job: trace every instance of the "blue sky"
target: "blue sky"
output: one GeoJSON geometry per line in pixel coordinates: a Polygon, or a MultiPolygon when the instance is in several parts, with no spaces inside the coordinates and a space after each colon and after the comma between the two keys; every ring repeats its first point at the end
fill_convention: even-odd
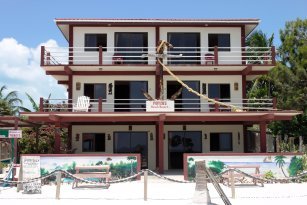
{"type": "Polygon", "coordinates": [[[259,28],[269,35],[275,33],[275,44],[279,46],[279,30],[284,28],[285,22],[299,18],[306,19],[307,15],[307,0],[258,0],[254,1],[238,0],[191,0],[187,1],[179,0],[153,0],[149,1],[145,0],[61,0],[43,1],[45,0],[0,0],[0,86],[4,84],[11,90],[17,90],[23,98],[26,91],[38,101],[39,96],[46,97],[51,93],[53,98],[58,97],[65,98],[65,89],[59,85],[49,76],[44,76],[44,72],[39,67],[39,61],[38,54],[40,45],[44,44],[56,46],[68,46],[66,41],[54,23],[54,18],[260,18],[261,22],[259,28]]]}

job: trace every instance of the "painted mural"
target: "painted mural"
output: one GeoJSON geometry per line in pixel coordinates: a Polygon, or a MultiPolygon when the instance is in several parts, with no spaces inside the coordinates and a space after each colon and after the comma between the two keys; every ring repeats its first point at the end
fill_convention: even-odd
{"type": "MultiPolygon", "coordinates": [[[[277,153],[276,154],[260,155],[249,155],[221,156],[217,156],[193,155],[185,154],[186,159],[186,163],[184,168],[185,178],[190,180],[194,179],[195,175],[195,161],[199,161],[206,160],[206,166],[210,168],[212,172],[217,174],[222,172],[227,169],[228,166],[235,165],[254,165],[260,166],[260,173],[264,175],[268,174],[276,178],[294,176],[303,171],[302,155],[277,153]]],[[[241,170],[247,173],[255,173],[255,169],[247,168],[241,168],[241,170]]]]}
{"type": "Polygon", "coordinates": [[[39,155],[41,164],[40,163],[41,169],[40,167],[41,176],[48,174],[52,171],[62,169],[60,170],[65,170],[73,174],[77,173],[76,172],[75,167],[78,166],[85,166],[106,165],[110,165],[110,171],[112,174],[112,179],[118,179],[127,177],[133,175],[139,171],[139,165],[138,167],[140,156],[137,154],[133,155],[127,155],[129,156],[121,155],[97,156],[98,155],[93,156],[87,155],[89,156],[80,156],[76,155],[66,156],[61,156],[39,155]]]}

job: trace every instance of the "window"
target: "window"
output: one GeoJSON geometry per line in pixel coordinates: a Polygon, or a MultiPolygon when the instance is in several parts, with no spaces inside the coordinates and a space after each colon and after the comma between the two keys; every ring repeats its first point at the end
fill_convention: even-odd
{"type": "Polygon", "coordinates": [[[85,34],[85,41],[84,45],[85,45],[85,51],[99,51],[99,48],[86,48],[87,47],[97,47],[101,46],[103,47],[103,51],[106,51],[107,43],[107,34],[85,34]]]}
{"type": "MultiPolygon", "coordinates": [[[[200,103],[200,98],[194,94],[190,92],[185,88],[183,88],[181,84],[176,81],[167,81],[167,98],[170,99],[173,95],[177,94],[178,96],[175,101],[175,111],[189,111],[187,112],[194,111],[199,111],[200,103]],[[180,89],[182,89],[181,91],[180,93],[180,89]]],[[[199,81],[182,81],[194,90],[198,92],[200,91],[200,85],[199,81]]]]}
{"type": "Polygon", "coordinates": [[[144,95],[145,92],[148,92],[148,82],[146,81],[115,81],[115,103],[114,107],[116,112],[132,112],[145,111],[146,107],[146,99],[144,95]]]}
{"type": "Polygon", "coordinates": [[[123,63],[126,64],[143,64],[147,63],[147,58],[143,58],[142,55],[147,53],[148,49],[147,50],[148,44],[148,33],[142,32],[116,32],[115,35],[115,47],[117,47],[115,51],[115,54],[119,56],[124,56],[123,59],[123,63]]]}
{"type": "Polygon", "coordinates": [[[183,57],[179,58],[168,58],[168,64],[200,64],[200,53],[200,33],[189,33],[171,32],[173,33],[168,33],[167,36],[168,42],[170,42],[175,48],[171,48],[170,50],[170,54],[177,55],[179,55],[181,51],[183,55],[183,57]],[[177,47],[183,47],[181,48],[176,48],[177,47]],[[193,56],[194,57],[189,57],[189,56],[193,56]]]}
{"type": "Polygon", "coordinates": [[[83,133],[82,140],[82,151],[85,152],[105,152],[105,134],[103,133],[83,133]]]}
{"type": "Polygon", "coordinates": [[[148,166],[148,133],[146,132],[114,132],[114,153],[140,153],[141,155],[141,164],[142,168],[147,168],[148,166]]]}
{"type": "Polygon", "coordinates": [[[92,99],[98,99],[100,96],[104,101],[106,98],[106,84],[84,84],[84,95],[90,97],[92,99]]]}
{"type": "Polygon", "coordinates": [[[231,151],[233,150],[232,145],[232,133],[210,133],[210,151],[231,151]]]}
{"type": "Polygon", "coordinates": [[[214,98],[223,99],[227,99],[222,101],[227,102],[229,102],[230,96],[230,84],[208,84],[208,94],[209,98],[214,98]]]}
{"type": "Polygon", "coordinates": [[[230,51],[230,34],[208,34],[208,38],[209,46],[208,44],[209,50],[210,51],[214,51],[214,48],[212,48],[216,46],[218,47],[218,51],[230,51]],[[223,48],[224,47],[228,47],[227,48],[223,48]],[[221,48],[219,47],[223,47],[221,48]]]}

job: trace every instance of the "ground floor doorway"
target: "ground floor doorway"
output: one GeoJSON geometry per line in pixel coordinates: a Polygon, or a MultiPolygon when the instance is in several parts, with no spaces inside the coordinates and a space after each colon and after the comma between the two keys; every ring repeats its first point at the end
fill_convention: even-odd
{"type": "Polygon", "coordinates": [[[169,169],[183,169],[183,153],[201,153],[202,151],[202,132],[200,131],[169,131],[168,136],[168,155],[169,169]]]}
{"type": "Polygon", "coordinates": [[[141,169],[148,168],[148,133],[146,132],[114,132],[114,153],[140,153],[141,155],[141,169]]]}

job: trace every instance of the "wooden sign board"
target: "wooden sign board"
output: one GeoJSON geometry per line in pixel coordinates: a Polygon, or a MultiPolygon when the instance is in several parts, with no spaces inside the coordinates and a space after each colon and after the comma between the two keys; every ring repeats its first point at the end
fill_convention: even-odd
{"type": "MultiPolygon", "coordinates": [[[[22,177],[24,181],[35,178],[40,177],[40,156],[23,156],[22,159],[22,171],[23,177],[22,177]]],[[[36,180],[38,181],[35,181],[23,184],[23,189],[25,194],[40,194],[41,192],[41,180],[36,180]]]]}
{"type": "Polygon", "coordinates": [[[151,101],[146,101],[146,112],[174,112],[174,101],[170,100],[155,100],[151,101]]]}

